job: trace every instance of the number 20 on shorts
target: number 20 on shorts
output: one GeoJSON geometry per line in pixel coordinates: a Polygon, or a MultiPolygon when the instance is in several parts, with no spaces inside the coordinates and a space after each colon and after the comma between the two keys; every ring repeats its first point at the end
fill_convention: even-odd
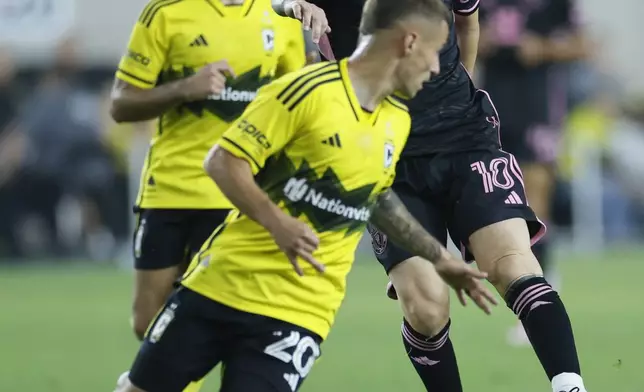
{"type": "MultiPolygon", "coordinates": [[[[298,374],[302,379],[306,378],[313,366],[315,361],[320,355],[320,348],[318,344],[312,337],[308,336],[302,337],[298,331],[291,331],[289,335],[269,345],[264,349],[264,353],[280,360],[285,363],[291,363],[298,374]],[[310,351],[310,355],[304,363],[304,355],[310,351]],[[291,351],[288,349],[293,349],[291,354],[286,350],[291,351]]],[[[282,332],[275,332],[274,336],[281,336],[282,332]]]]}

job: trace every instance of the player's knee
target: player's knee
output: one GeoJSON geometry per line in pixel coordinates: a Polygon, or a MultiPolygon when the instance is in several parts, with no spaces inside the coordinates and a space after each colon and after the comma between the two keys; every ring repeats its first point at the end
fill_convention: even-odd
{"type": "Polygon", "coordinates": [[[137,322],[136,318],[133,318],[132,327],[134,333],[136,337],[140,342],[144,339],[146,331],[147,331],[147,326],[144,327],[142,323],[138,322],[137,322]]]}
{"type": "Polygon", "coordinates": [[[523,276],[530,275],[542,275],[543,273],[538,261],[530,249],[521,249],[506,249],[492,260],[479,264],[479,268],[488,274],[488,280],[496,288],[499,293],[504,294],[512,282],[523,276]]]}
{"type": "Polygon", "coordinates": [[[405,318],[414,330],[427,336],[433,336],[441,331],[449,321],[449,290],[430,263],[420,258],[412,258],[393,269],[390,273],[390,277],[398,295],[405,318]]]}
{"type": "Polygon", "coordinates": [[[434,336],[442,330],[448,322],[450,317],[449,310],[449,305],[434,301],[418,300],[414,300],[410,303],[402,302],[403,306],[403,310],[405,318],[415,331],[427,336],[434,336]]]}
{"type": "Polygon", "coordinates": [[[152,320],[148,313],[150,312],[137,311],[136,308],[132,315],[131,321],[131,325],[134,333],[137,338],[142,341],[144,338],[148,328],[152,320]]]}

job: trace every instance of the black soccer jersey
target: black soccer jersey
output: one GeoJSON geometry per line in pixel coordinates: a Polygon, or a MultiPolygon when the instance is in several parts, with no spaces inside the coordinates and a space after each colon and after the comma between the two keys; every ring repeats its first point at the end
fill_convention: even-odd
{"type": "MultiPolygon", "coordinates": [[[[410,156],[488,148],[498,146],[498,136],[495,129],[488,126],[475,88],[468,74],[460,62],[460,56],[455,29],[452,20],[448,41],[441,52],[441,72],[425,85],[415,98],[407,102],[412,118],[412,130],[403,156],[410,156]]],[[[329,40],[337,58],[348,57],[355,49],[359,34],[359,25],[363,0],[312,0],[325,10],[332,30],[329,40]]],[[[442,0],[455,14],[470,15],[477,11],[479,6],[479,0],[442,0]]]]}
{"type": "Polygon", "coordinates": [[[543,38],[552,38],[576,27],[577,20],[572,0],[543,0],[537,1],[515,0],[497,0],[484,3],[481,8],[481,19],[482,27],[491,34],[491,38],[497,47],[484,61],[484,69],[483,76],[485,87],[493,96],[503,124],[509,129],[522,129],[536,124],[553,125],[557,124],[563,116],[567,99],[567,85],[565,68],[551,63],[546,63],[531,67],[525,65],[520,61],[518,53],[521,37],[527,33],[543,38]]]}

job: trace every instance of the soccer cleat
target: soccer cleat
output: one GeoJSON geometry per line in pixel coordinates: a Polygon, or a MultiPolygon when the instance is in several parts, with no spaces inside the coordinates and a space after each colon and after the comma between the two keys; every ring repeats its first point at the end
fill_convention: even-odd
{"type": "Polygon", "coordinates": [[[398,297],[395,289],[392,283],[390,282],[388,282],[386,290],[386,294],[390,299],[394,300],[398,300],[398,297]]]}
{"type": "Polygon", "coordinates": [[[576,386],[572,386],[568,385],[570,386],[564,386],[559,388],[563,388],[559,391],[556,392],[588,392],[584,389],[579,388],[581,387],[576,386]]]}
{"type": "Polygon", "coordinates": [[[584,385],[583,380],[580,375],[573,373],[563,373],[556,376],[552,379],[552,384],[553,392],[587,392],[584,385]]]}

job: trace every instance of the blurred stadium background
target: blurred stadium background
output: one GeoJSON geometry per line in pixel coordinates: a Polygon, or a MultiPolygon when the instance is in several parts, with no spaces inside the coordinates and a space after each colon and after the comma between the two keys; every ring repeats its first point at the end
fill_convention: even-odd
{"type": "MultiPolygon", "coordinates": [[[[108,116],[107,101],[113,71],[144,0],[1,0],[0,5],[0,267],[0,391],[111,391],[117,376],[129,366],[137,345],[128,323],[131,289],[131,200],[137,189],[139,171],[151,130],[151,124],[115,125],[108,116]]],[[[550,233],[557,246],[558,271],[563,279],[562,292],[574,322],[588,386],[594,391],[644,392],[644,338],[644,284],[644,98],[644,52],[638,20],[644,11],[644,3],[636,0],[580,0],[581,12],[598,50],[592,62],[570,65],[570,111],[564,132],[566,141],[560,154],[559,184],[555,200],[555,221],[550,233]]],[[[385,280],[367,245],[362,247],[350,281],[348,297],[318,365],[303,391],[422,391],[402,351],[398,329],[400,316],[396,303],[383,298],[385,280]]],[[[501,307],[489,318],[473,310],[456,307],[454,335],[467,391],[544,391],[549,389],[530,350],[513,348],[505,343],[505,333],[515,318],[501,307]]],[[[204,390],[215,390],[216,379],[204,390]]]]}

